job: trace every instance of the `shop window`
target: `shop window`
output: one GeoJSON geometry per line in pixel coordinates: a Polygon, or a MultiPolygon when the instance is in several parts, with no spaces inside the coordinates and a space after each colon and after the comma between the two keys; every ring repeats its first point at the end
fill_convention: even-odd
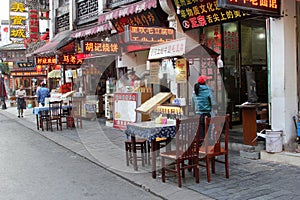
{"type": "Polygon", "coordinates": [[[65,5],[69,4],[69,0],[59,0],[59,5],[60,7],[65,5]]]}
{"type": "Polygon", "coordinates": [[[203,28],[203,31],[200,37],[201,44],[203,44],[215,51],[215,52],[220,53],[221,53],[222,39],[221,33],[221,29],[220,25],[214,25],[216,26],[211,26],[203,28]]]}
{"type": "Polygon", "coordinates": [[[264,19],[260,20],[256,20],[252,19],[253,20],[246,20],[242,22],[241,23],[241,55],[242,65],[265,65],[267,61],[266,38],[265,21],[264,19]]]}

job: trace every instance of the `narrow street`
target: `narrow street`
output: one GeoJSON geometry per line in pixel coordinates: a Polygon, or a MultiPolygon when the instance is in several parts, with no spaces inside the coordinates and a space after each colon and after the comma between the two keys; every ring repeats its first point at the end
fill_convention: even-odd
{"type": "Polygon", "coordinates": [[[0,199],[23,200],[39,199],[44,200],[50,199],[61,200],[108,199],[112,199],[116,200],[121,199],[161,199],[152,194],[111,173],[91,162],[58,145],[21,125],[15,121],[7,118],[0,114],[0,181],[0,199]]]}

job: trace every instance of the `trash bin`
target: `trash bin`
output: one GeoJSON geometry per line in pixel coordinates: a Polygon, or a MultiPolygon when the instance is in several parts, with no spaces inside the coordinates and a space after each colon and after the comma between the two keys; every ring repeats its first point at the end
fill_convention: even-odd
{"type": "Polygon", "coordinates": [[[266,130],[266,152],[273,153],[283,152],[282,151],[283,144],[282,137],[282,131],[266,130]]]}

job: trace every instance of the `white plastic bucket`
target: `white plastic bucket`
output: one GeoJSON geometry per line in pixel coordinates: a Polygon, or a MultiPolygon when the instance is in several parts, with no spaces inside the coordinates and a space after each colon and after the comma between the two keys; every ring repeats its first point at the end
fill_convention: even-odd
{"type": "Polygon", "coordinates": [[[281,152],[282,150],[283,145],[282,138],[282,131],[280,131],[266,130],[266,152],[273,153],[281,152]]]}

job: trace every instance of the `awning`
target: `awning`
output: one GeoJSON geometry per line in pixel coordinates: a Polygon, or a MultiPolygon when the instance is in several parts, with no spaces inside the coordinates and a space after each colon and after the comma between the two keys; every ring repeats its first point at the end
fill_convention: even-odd
{"type": "Polygon", "coordinates": [[[0,51],[13,50],[24,50],[26,49],[24,45],[24,43],[9,43],[11,44],[4,45],[0,47],[0,51]]]}
{"type": "Polygon", "coordinates": [[[212,49],[210,48],[205,45],[201,44],[198,44],[196,45],[191,48],[187,48],[186,57],[191,57],[189,58],[198,57],[211,57],[216,59],[220,54],[216,52],[212,49]]]}
{"type": "Polygon", "coordinates": [[[61,76],[61,71],[59,70],[52,70],[52,71],[48,73],[47,77],[50,78],[60,78],[61,76]]]}
{"type": "Polygon", "coordinates": [[[76,30],[76,31],[72,33],[70,37],[75,38],[85,37],[91,35],[92,35],[105,31],[110,30],[112,29],[111,25],[107,22],[105,22],[105,23],[97,25],[97,26],[90,28],[82,30],[76,30]]]}
{"type": "Polygon", "coordinates": [[[59,33],[51,40],[43,46],[39,48],[32,53],[34,55],[40,55],[51,54],[55,54],[56,51],[61,48],[67,44],[74,39],[69,36],[73,33],[72,32],[71,30],[67,30],[59,33]]]}
{"type": "Polygon", "coordinates": [[[98,23],[102,23],[106,21],[109,21],[113,19],[117,19],[126,16],[144,11],[151,8],[156,8],[157,6],[157,0],[145,0],[120,8],[116,9],[112,11],[101,14],[98,17],[98,23]]]}

